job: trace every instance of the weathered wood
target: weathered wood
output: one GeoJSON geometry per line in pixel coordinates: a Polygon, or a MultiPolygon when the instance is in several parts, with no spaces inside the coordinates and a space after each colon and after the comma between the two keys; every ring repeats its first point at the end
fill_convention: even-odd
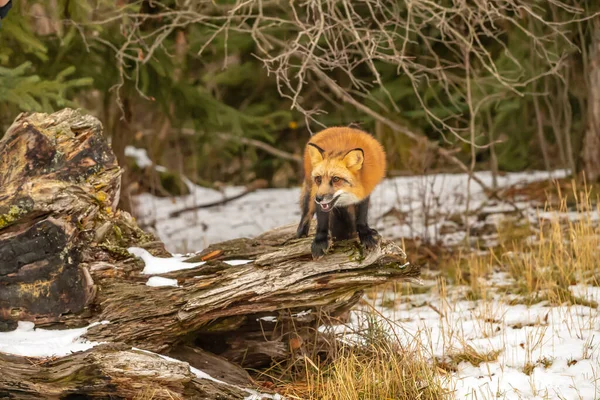
{"type": "MultiPolygon", "coordinates": [[[[90,327],[86,337],[93,341],[125,344],[186,359],[195,367],[245,383],[248,377],[231,363],[256,368],[290,357],[308,347],[317,352],[323,338],[316,329],[330,318],[341,318],[359,300],[364,289],[390,281],[417,278],[420,269],[405,262],[405,254],[397,244],[385,240],[373,251],[365,252],[357,241],[337,242],[324,258],[314,261],[310,250],[311,238],[295,239],[294,226],[280,227],[253,239],[237,239],[213,245],[188,261],[208,260],[204,265],[160,275],[178,280],[178,287],[150,287],[145,284],[149,276],[142,273],[144,263],[126,250],[131,246],[142,247],[157,257],[170,257],[162,243],[140,229],[130,214],[115,209],[119,197],[120,169],[102,135],[99,120],[68,109],[51,115],[35,114],[19,116],[0,143],[0,329],[12,329],[17,320],[33,321],[38,326],[81,326],[100,321],[110,321],[90,327]],[[251,263],[233,266],[223,262],[232,259],[251,259],[251,263]]],[[[85,377],[88,370],[75,364],[89,359],[101,366],[105,360],[103,348],[60,359],[46,369],[23,369],[21,362],[13,358],[0,357],[0,369],[13,368],[0,382],[0,392],[19,393],[19,376],[60,396],[65,387],[61,380],[47,380],[54,368],[85,377]]],[[[111,378],[116,390],[131,394],[128,382],[121,388],[121,378],[111,378]]],[[[175,393],[184,396],[191,386],[177,383],[175,393]]],[[[221,398],[236,398],[229,394],[221,398]]]]}
{"type": "Polygon", "coordinates": [[[83,227],[89,228],[90,223],[101,210],[115,206],[118,199],[120,170],[112,153],[100,134],[101,126],[95,118],[66,110],[52,115],[36,114],[19,116],[0,142],[0,321],[6,321],[31,320],[45,323],[57,320],[60,314],[81,312],[93,297],[92,283],[86,270],[80,266],[80,235],[83,227]]]}
{"type": "Polygon", "coordinates": [[[0,364],[2,371],[0,375],[0,398],[21,399],[71,399],[93,398],[116,399],[204,399],[208,400],[221,399],[243,399],[250,394],[239,387],[223,384],[207,379],[200,379],[192,373],[188,364],[180,361],[165,359],[155,354],[133,349],[129,346],[119,345],[101,345],[87,351],[75,353],[61,358],[35,361],[22,357],[0,354],[0,364]]]}
{"type": "Polygon", "coordinates": [[[194,332],[211,329],[211,325],[218,326],[221,319],[244,315],[251,320],[255,314],[290,309],[300,311],[312,308],[333,307],[352,299],[355,293],[369,287],[394,280],[411,278],[418,276],[418,268],[405,264],[403,251],[395,244],[385,241],[372,252],[362,254],[362,249],[358,243],[346,242],[338,244],[333,252],[326,257],[316,261],[312,260],[310,249],[311,238],[290,240],[294,231],[292,227],[286,231],[282,231],[281,241],[287,241],[286,245],[276,249],[275,242],[263,244],[260,239],[233,241],[231,249],[228,243],[210,247],[207,251],[218,248],[224,252],[222,258],[231,257],[232,253],[240,251],[246,256],[256,258],[254,263],[232,267],[217,259],[196,268],[168,273],[160,276],[177,279],[179,287],[166,287],[150,288],[139,283],[147,278],[136,275],[130,280],[124,279],[104,283],[96,298],[100,307],[99,318],[107,320],[112,324],[94,326],[87,334],[90,339],[99,341],[112,340],[139,345],[154,351],[162,351],[182,340],[184,336],[194,332]],[[252,255],[249,248],[257,252],[268,251],[258,256],[252,255]]]}

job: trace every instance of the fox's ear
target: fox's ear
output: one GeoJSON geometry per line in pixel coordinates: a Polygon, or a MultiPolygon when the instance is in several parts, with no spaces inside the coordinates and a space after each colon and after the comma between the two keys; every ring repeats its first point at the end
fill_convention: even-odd
{"type": "Polygon", "coordinates": [[[357,171],[361,169],[363,165],[364,159],[364,152],[360,147],[355,149],[351,150],[344,156],[343,160],[345,163],[347,168],[351,170],[357,171]]]}
{"type": "Polygon", "coordinates": [[[308,143],[308,150],[312,166],[313,165],[315,165],[323,161],[324,157],[324,150],[318,146],[312,143],[308,143]]]}

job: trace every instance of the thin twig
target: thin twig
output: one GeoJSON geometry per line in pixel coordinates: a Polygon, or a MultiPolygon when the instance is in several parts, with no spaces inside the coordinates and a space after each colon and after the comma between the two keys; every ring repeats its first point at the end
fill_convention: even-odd
{"type": "Polygon", "coordinates": [[[199,209],[208,208],[223,205],[234,200],[241,198],[255,191],[260,188],[263,188],[267,186],[267,182],[263,180],[256,180],[250,185],[242,192],[236,195],[232,196],[216,201],[208,203],[197,205],[192,206],[175,211],[170,213],[169,217],[173,218],[178,217],[183,213],[188,212],[195,211],[199,209]]]}

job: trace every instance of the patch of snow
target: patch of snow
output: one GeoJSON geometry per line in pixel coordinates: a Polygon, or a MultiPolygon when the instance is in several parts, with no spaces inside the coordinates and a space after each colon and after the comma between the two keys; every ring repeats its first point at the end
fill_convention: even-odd
{"type": "MultiPolygon", "coordinates": [[[[169,217],[170,213],[186,207],[217,201],[243,192],[245,187],[226,187],[222,192],[190,184],[190,195],[162,199],[146,193],[134,197],[136,217],[142,226],[151,222],[160,238],[171,252],[199,251],[211,244],[240,237],[254,237],[270,229],[289,224],[297,224],[300,218],[300,209],[298,204],[299,188],[281,189],[260,189],[241,198],[222,205],[183,213],[177,218],[169,217]]],[[[384,180],[372,193],[369,214],[372,225],[388,238],[418,237],[424,240],[443,240],[449,244],[454,244],[464,240],[464,232],[456,232],[446,237],[440,234],[440,229],[457,215],[465,212],[468,174],[437,174],[433,175],[398,177],[384,180]]],[[[547,179],[548,172],[524,172],[507,174],[498,178],[499,188],[547,179]]],[[[478,183],[471,182],[470,210],[475,210],[490,203],[478,183]]],[[[513,208],[503,204],[490,205],[486,207],[488,212],[499,212],[513,208]]],[[[490,172],[476,172],[477,176],[491,187],[492,177],[490,172]]],[[[561,170],[552,172],[557,178],[567,176],[569,171],[561,170]]],[[[523,202],[518,204],[528,208],[529,203],[523,202]]]]}
{"type": "Polygon", "coordinates": [[[281,395],[277,394],[273,394],[273,395],[255,392],[249,389],[246,389],[246,392],[251,394],[243,399],[246,400],[260,400],[267,399],[278,400],[282,400],[284,399],[281,395]]]}
{"type": "Polygon", "coordinates": [[[300,312],[296,314],[293,314],[292,317],[299,318],[306,316],[310,314],[311,314],[312,310],[308,309],[310,310],[305,310],[300,312]]]}
{"type": "Polygon", "coordinates": [[[253,262],[253,260],[226,260],[225,263],[232,266],[242,265],[247,264],[253,262]]]}
{"type": "Polygon", "coordinates": [[[133,255],[142,259],[145,263],[145,267],[142,273],[148,275],[162,274],[180,270],[196,268],[197,267],[205,264],[206,262],[191,263],[183,262],[190,257],[177,256],[166,258],[153,257],[147,250],[135,247],[131,247],[126,250],[133,255]]]}
{"type": "Polygon", "coordinates": [[[153,163],[149,157],[146,149],[142,148],[137,148],[133,146],[125,146],[125,156],[134,158],[136,164],[141,168],[149,167],[153,165],[153,163]]]}
{"type": "Polygon", "coordinates": [[[565,220],[573,222],[584,220],[588,220],[591,222],[598,222],[600,219],[600,215],[597,211],[592,212],[572,211],[559,212],[555,211],[542,211],[535,213],[538,215],[531,215],[530,220],[534,222],[539,219],[543,219],[551,221],[561,220],[565,220]]]}
{"type": "Polygon", "coordinates": [[[255,319],[258,321],[262,320],[262,321],[274,323],[277,322],[277,317],[275,316],[266,316],[255,319]]]}
{"type": "Polygon", "coordinates": [[[163,286],[179,287],[177,280],[178,279],[171,279],[162,277],[154,276],[150,277],[146,283],[147,286],[156,287],[165,287],[163,286]]]}
{"type": "MultiPolygon", "coordinates": [[[[448,385],[454,391],[456,399],[542,399],[546,400],[579,399],[593,400],[600,398],[600,316],[596,309],[579,305],[552,306],[543,302],[530,306],[519,304],[510,305],[502,295],[490,294],[489,298],[473,301],[464,300],[464,288],[448,286],[446,297],[442,297],[435,289],[430,293],[405,296],[391,292],[378,294],[376,299],[371,300],[386,321],[391,321],[388,331],[404,344],[421,343],[431,358],[435,357],[443,359],[469,346],[481,353],[500,351],[498,359],[475,366],[467,362],[461,362],[448,385]],[[384,306],[384,299],[393,300],[393,308],[384,306]]],[[[360,309],[352,312],[349,325],[330,328],[339,333],[346,332],[344,338],[348,343],[358,342],[362,339],[353,333],[364,329],[367,320],[360,309]]],[[[578,295],[589,300],[597,299],[600,288],[580,285],[570,288],[578,295]]],[[[489,278],[490,282],[506,283],[507,278],[505,272],[489,278]]]]}
{"type": "Polygon", "coordinates": [[[587,300],[595,301],[600,304],[600,287],[596,286],[592,286],[580,284],[578,285],[573,285],[569,287],[569,288],[573,295],[580,297],[587,300]]]}
{"type": "Polygon", "coordinates": [[[8,332],[0,332],[0,352],[10,354],[29,357],[58,357],[65,356],[73,352],[84,351],[104,342],[92,342],[81,338],[87,331],[91,327],[101,324],[107,324],[110,322],[106,321],[93,323],[86,327],[81,328],[58,330],[51,330],[36,328],[34,322],[23,321],[19,321],[16,329],[8,332]]]}

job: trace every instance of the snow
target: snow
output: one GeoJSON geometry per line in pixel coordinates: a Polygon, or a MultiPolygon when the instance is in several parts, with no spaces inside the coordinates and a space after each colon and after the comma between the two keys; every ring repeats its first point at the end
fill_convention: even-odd
{"type": "Polygon", "coordinates": [[[154,277],[149,278],[146,284],[147,286],[156,287],[165,287],[163,286],[179,287],[177,280],[175,279],[163,278],[165,277],[152,276],[154,277]]]}
{"type": "Polygon", "coordinates": [[[146,149],[133,147],[134,146],[126,146],[125,151],[125,156],[133,158],[138,167],[143,168],[148,167],[153,165],[153,163],[149,157],[147,153],[146,149]]]}
{"type": "Polygon", "coordinates": [[[252,260],[226,260],[225,263],[232,266],[235,266],[247,264],[253,262],[252,260]]]}
{"type": "Polygon", "coordinates": [[[50,330],[35,328],[34,322],[23,321],[19,321],[16,329],[8,332],[0,332],[0,352],[22,356],[31,357],[60,357],[75,352],[87,350],[102,343],[88,341],[80,337],[90,328],[96,325],[110,323],[107,321],[93,323],[86,327],[80,328],[60,330],[50,330]]]}
{"type": "MultiPolygon", "coordinates": [[[[446,359],[469,346],[482,353],[500,350],[497,360],[482,363],[476,366],[464,361],[458,364],[456,372],[449,373],[446,383],[458,399],[562,399],[597,400],[600,396],[600,318],[596,309],[580,305],[552,306],[543,302],[531,306],[510,303],[516,295],[502,294],[502,289],[515,284],[506,272],[496,272],[486,277],[484,284],[492,289],[488,297],[475,301],[465,300],[466,287],[447,286],[441,294],[434,280],[423,282],[432,288],[430,293],[403,296],[392,292],[380,293],[373,305],[390,324],[389,330],[404,344],[420,342],[430,358],[446,359]]],[[[481,222],[471,215],[468,221],[473,228],[485,230],[488,224],[493,227],[504,217],[500,214],[514,212],[512,205],[489,200],[476,182],[472,182],[469,197],[467,193],[468,176],[464,174],[441,174],[425,176],[401,177],[384,180],[372,194],[369,218],[373,227],[388,238],[414,238],[450,246],[464,241],[464,212],[468,201],[470,209],[486,215],[481,222]]],[[[263,189],[223,205],[182,214],[180,218],[170,218],[169,214],[184,207],[211,202],[240,193],[244,187],[228,187],[222,192],[191,185],[191,195],[166,199],[144,194],[137,197],[136,214],[140,223],[155,221],[156,232],[171,251],[197,251],[211,244],[240,237],[254,237],[269,229],[299,222],[299,189],[263,189]]],[[[598,221],[598,214],[586,215],[574,212],[563,214],[540,212],[535,207],[544,205],[517,200],[516,205],[532,220],[557,218],[574,221],[584,217],[598,221]]],[[[500,188],[546,179],[548,172],[509,173],[498,178],[500,188]]],[[[345,332],[342,340],[348,343],[361,339],[352,333],[364,326],[363,309],[352,311],[349,327],[320,328],[345,332]]],[[[569,287],[573,294],[589,300],[600,301],[600,288],[579,284],[569,287]]],[[[477,176],[491,187],[491,173],[479,172],[477,176]]],[[[484,233],[478,236],[490,245],[495,243],[495,237],[484,233]]],[[[566,177],[569,171],[553,171],[554,178],[566,177]]],[[[277,316],[264,316],[260,320],[274,322],[277,316]]],[[[230,260],[231,265],[244,265],[234,260],[230,260]]]]}
{"type": "MultiPolygon", "coordinates": [[[[185,207],[212,202],[241,193],[245,187],[227,187],[222,192],[189,184],[192,194],[170,198],[159,198],[147,193],[134,197],[135,214],[141,226],[153,222],[158,235],[171,252],[199,251],[211,244],[239,237],[254,237],[270,229],[284,225],[298,223],[300,218],[299,200],[300,188],[280,189],[260,189],[241,198],[219,206],[183,213],[179,218],[171,218],[169,214],[185,207]]],[[[370,220],[376,229],[388,238],[418,237],[424,240],[440,240],[445,244],[454,244],[464,239],[464,232],[458,232],[448,235],[440,235],[440,229],[445,225],[450,225],[452,217],[465,212],[468,174],[438,174],[431,175],[390,178],[383,181],[371,195],[370,220]]],[[[512,206],[488,200],[480,186],[472,180],[469,208],[473,210],[482,207],[491,213],[512,210],[512,206]]],[[[548,172],[522,172],[497,177],[499,186],[503,187],[547,179],[548,172]]],[[[493,176],[488,172],[475,173],[482,181],[491,186],[493,176]]],[[[552,172],[555,178],[567,176],[569,171],[560,170],[552,172]]],[[[531,203],[521,202],[517,206],[530,207],[531,203]]],[[[496,216],[490,214],[491,221],[496,216]]]]}
{"type": "Polygon", "coordinates": [[[258,321],[262,320],[262,321],[274,323],[277,322],[277,317],[275,316],[266,316],[258,318],[255,320],[258,321]]]}
{"type": "MultiPolygon", "coordinates": [[[[429,282],[434,288],[432,293],[404,296],[392,293],[381,293],[372,304],[389,324],[388,330],[402,343],[408,346],[417,339],[429,353],[430,358],[447,359],[450,355],[470,346],[481,353],[499,350],[498,360],[475,366],[467,362],[461,362],[458,366],[458,371],[450,375],[448,387],[454,391],[457,399],[571,399],[594,400],[600,397],[600,317],[596,309],[579,305],[551,306],[543,302],[530,306],[520,304],[510,305],[500,294],[476,301],[463,300],[465,288],[455,286],[447,287],[447,297],[443,296],[435,289],[435,282],[429,282]],[[391,299],[394,304],[393,308],[381,306],[390,303],[391,299]],[[531,374],[527,375],[526,370],[532,368],[531,374]]],[[[365,327],[366,320],[363,316],[363,310],[352,311],[350,325],[334,327],[337,332],[355,332],[365,327]]],[[[600,288],[579,285],[571,288],[587,300],[597,299],[600,288]]],[[[493,282],[504,282],[507,277],[503,274],[489,280],[493,282]]],[[[359,340],[355,335],[350,334],[345,337],[350,342],[359,340]]]]}
{"type": "Polygon", "coordinates": [[[293,314],[292,317],[297,318],[302,318],[302,317],[310,315],[312,312],[312,310],[304,310],[296,314],[293,314]]]}
{"type": "Polygon", "coordinates": [[[162,274],[180,270],[196,268],[205,264],[205,262],[191,263],[184,262],[191,257],[179,256],[175,256],[168,258],[153,257],[146,249],[131,247],[126,249],[133,255],[142,259],[145,263],[145,267],[142,273],[149,275],[162,274]]]}
{"type": "MultiPolygon", "coordinates": [[[[189,263],[184,261],[192,257],[191,256],[177,255],[167,258],[154,257],[145,249],[135,247],[131,247],[127,249],[131,254],[142,259],[145,265],[144,269],[141,273],[148,275],[157,275],[187,269],[191,269],[205,264],[207,262],[189,263]]],[[[150,277],[145,285],[155,287],[169,286],[178,287],[177,280],[156,276],[150,277]]],[[[244,265],[253,262],[252,260],[239,259],[241,260],[228,260],[224,261],[227,265],[235,266],[244,265]]]]}
{"type": "Polygon", "coordinates": [[[600,305],[600,287],[596,287],[592,286],[579,284],[580,285],[573,285],[569,287],[570,291],[576,296],[589,300],[595,301],[600,305]]]}

